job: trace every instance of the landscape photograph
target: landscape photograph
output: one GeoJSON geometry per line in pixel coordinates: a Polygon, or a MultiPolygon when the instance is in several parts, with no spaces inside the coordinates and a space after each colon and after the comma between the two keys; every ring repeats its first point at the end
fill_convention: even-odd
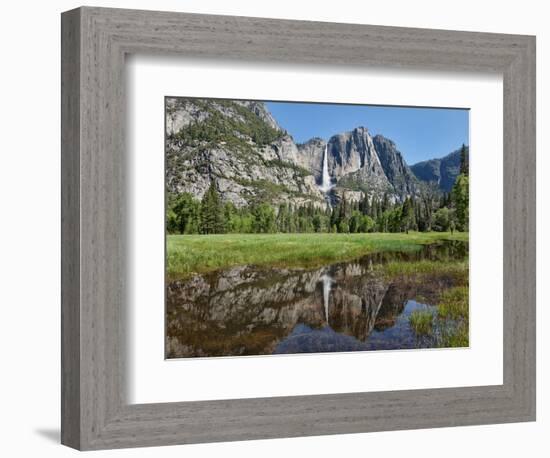
{"type": "Polygon", "coordinates": [[[165,352],[166,358],[219,357],[469,347],[469,109],[459,109],[197,98],[165,96],[165,352]]]}

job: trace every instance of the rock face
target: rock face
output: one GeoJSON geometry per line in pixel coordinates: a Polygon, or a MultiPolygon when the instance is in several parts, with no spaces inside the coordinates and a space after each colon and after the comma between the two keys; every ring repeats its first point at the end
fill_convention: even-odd
{"type": "Polygon", "coordinates": [[[409,167],[406,163],[402,155],[398,150],[394,142],[380,135],[376,135],[373,139],[373,141],[384,171],[388,179],[391,183],[396,194],[401,195],[407,194],[411,195],[416,193],[418,184],[416,178],[409,167]]]}
{"type": "Polygon", "coordinates": [[[329,169],[335,177],[341,177],[361,169],[366,169],[374,177],[379,178],[382,182],[386,183],[387,181],[371,137],[367,129],[363,127],[359,127],[350,132],[347,132],[333,136],[329,142],[329,169]]]}
{"type": "Polygon", "coordinates": [[[340,186],[369,193],[377,193],[392,192],[392,185],[383,168],[378,154],[373,143],[373,139],[367,129],[363,127],[358,127],[352,131],[333,136],[329,142],[329,171],[340,186]]]}
{"type": "MultiPolygon", "coordinates": [[[[432,183],[436,183],[441,191],[446,192],[450,192],[460,171],[460,149],[459,149],[442,158],[420,162],[411,166],[411,169],[417,178],[423,182],[432,183]]],[[[470,148],[466,147],[467,156],[470,148]]]]}
{"type": "Polygon", "coordinates": [[[166,103],[166,181],[168,193],[189,192],[200,200],[214,181],[223,200],[240,207],[259,202],[268,202],[276,205],[284,202],[298,206],[311,204],[318,207],[325,207],[343,198],[357,201],[367,196],[386,194],[391,201],[402,201],[408,196],[418,194],[421,188],[419,181],[437,180],[443,190],[452,185],[456,176],[455,170],[461,159],[453,153],[444,159],[415,164],[413,174],[394,142],[380,135],[372,137],[367,128],[362,127],[332,136],[328,141],[316,137],[302,144],[296,144],[291,135],[281,128],[262,102],[180,98],[167,98],[166,103]],[[327,163],[332,188],[329,196],[321,191],[325,147],[327,152],[327,163]]]}
{"type": "MultiPolygon", "coordinates": [[[[335,193],[339,196],[343,196],[345,191],[371,195],[388,193],[395,200],[400,200],[417,192],[418,182],[393,142],[379,135],[372,137],[366,127],[358,127],[351,131],[335,135],[329,139],[328,143],[321,139],[315,138],[299,146],[297,164],[310,171],[314,175],[316,182],[320,185],[322,181],[322,169],[324,149],[327,144],[328,168],[332,183],[336,184],[335,193]]],[[[355,195],[355,200],[361,199],[355,195]]]]}
{"type": "Polygon", "coordinates": [[[290,202],[296,205],[312,204],[325,207],[326,202],[311,173],[298,165],[298,149],[290,136],[281,129],[262,103],[256,102],[239,102],[219,100],[185,99],[167,99],[166,110],[166,183],[168,191],[175,194],[189,192],[200,200],[214,181],[222,199],[240,207],[259,201],[273,203],[290,202]]]}
{"type": "MultiPolygon", "coordinates": [[[[324,150],[326,145],[326,141],[319,138],[314,138],[305,143],[297,146],[297,153],[295,161],[296,164],[311,172],[317,182],[320,186],[322,178],[322,171],[324,150]]],[[[329,166],[329,172],[330,170],[330,164],[329,166]]]]}

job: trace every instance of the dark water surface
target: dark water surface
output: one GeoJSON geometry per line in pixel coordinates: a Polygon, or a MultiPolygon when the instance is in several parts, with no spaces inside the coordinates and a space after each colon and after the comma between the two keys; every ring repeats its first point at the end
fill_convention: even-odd
{"type": "Polygon", "coordinates": [[[418,337],[410,327],[408,318],[415,309],[424,309],[436,314],[435,303],[442,292],[455,285],[452,276],[441,274],[430,275],[419,284],[400,277],[389,281],[378,266],[389,261],[411,262],[423,260],[459,261],[468,256],[468,243],[449,241],[444,243],[428,245],[416,252],[409,253],[393,252],[375,253],[353,261],[330,264],[316,269],[282,269],[240,266],[169,283],[166,294],[166,346],[168,358],[280,354],[422,348],[434,347],[437,335],[418,337]]]}

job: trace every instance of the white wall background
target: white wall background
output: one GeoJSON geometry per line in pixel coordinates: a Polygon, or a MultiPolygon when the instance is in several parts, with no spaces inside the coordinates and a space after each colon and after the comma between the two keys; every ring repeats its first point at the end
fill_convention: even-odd
{"type": "MultiPolygon", "coordinates": [[[[2,63],[0,74],[0,274],[0,346],[3,366],[0,376],[0,419],[2,434],[0,451],[3,456],[75,456],[76,452],[59,445],[60,301],[60,161],[59,157],[60,91],[59,56],[60,12],[78,6],[76,2],[65,0],[51,2],[29,1],[4,3],[0,20],[0,40],[2,63]]],[[[550,164],[548,156],[543,154],[550,146],[543,128],[548,125],[550,104],[547,83],[550,76],[550,34],[544,2],[534,0],[512,1],[494,1],[462,0],[458,2],[391,0],[373,2],[348,0],[334,2],[283,0],[268,2],[249,0],[151,0],[97,1],[92,4],[103,6],[251,16],[452,29],[537,35],[538,123],[538,315],[538,422],[532,423],[365,434],[99,452],[97,456],[124,456],[157,457],[171,456],[204,457],[217,456],[236,457],[316,455],[320,457],[351,454],[420,457],[440,456],[459,457],[485,455],[505,457],[528,456],[547,456],[550,446],[547,437],[550,426],[550,398],[547,393],[550,364],[548,357],[550,316],[543,307],[550,298],[547,284],[549,244],[541,235],[549,230],[548,215],[543,213],[550,191],[549,181],[543,182],[544,171],[550,164]]]]}

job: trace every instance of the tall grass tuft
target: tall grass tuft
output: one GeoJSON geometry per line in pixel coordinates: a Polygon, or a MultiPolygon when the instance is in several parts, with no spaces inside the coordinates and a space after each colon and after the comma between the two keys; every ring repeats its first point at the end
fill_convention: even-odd
{"type": "Polygon", "coordinates": [[[452,347],[469,347],[469,290],[468,286],[458,286],[445,291],[442,295],[440,301],[437,306],[439,319],[449,324],[443,328],[443,330],[438,346],[447,348],[452,347]]]}
{"type": "Polygon", "coordinates": [[[444,348],[469,347],[469,328],[467,323],[461,322],[456,326],[452,328],[445,328],[442,333],[440,339],[438,346],[444,348]]]}
{"type": "Polygon", "coordinates": [[[469,289],[467,286],[461,286],[459,287],[455,287],[443,292],[438,307],[438,314],[443,319],[449,318],[453,320],[467,320],[469,309],[469,303],[468,299],[469,289]]]}
{"type": "Polygon", "coordinates": [[[414,310],[409,317],[409,322],[411,327],[417,335],[422,336],[427,335],[431,335],[433,330],[433,315],[430,311],[426,310],[414,310]]]}

